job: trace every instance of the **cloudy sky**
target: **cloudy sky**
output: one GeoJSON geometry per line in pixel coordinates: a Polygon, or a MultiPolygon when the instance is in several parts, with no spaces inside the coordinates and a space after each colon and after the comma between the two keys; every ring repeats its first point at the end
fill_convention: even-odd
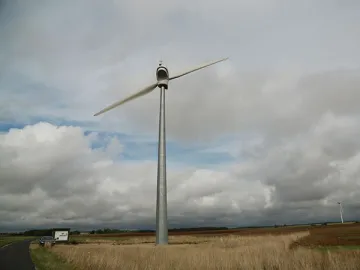
{"type": "Polygon", "coordinates": [[[337,201],[343,201],[345,220],[360,219],[360,2],[355,0],[222,0],[143,1],[137,0],[21,0],[1,0],[0,8],[0,230],[23,229],[47,226],[69,226],[73,228],[94,228],[106,226],[121,228],[154,228],[155,219],[157,131],[159,92],[155,92],[98,117],[92,115],[111,103],[155,81],[155,70],[162,59],[172,74],[201,63],[229,56],[228,61],[171,82],[167,95],[168,195],[170,227],[191,226],[235,226],[340,220],[337,201]]]}

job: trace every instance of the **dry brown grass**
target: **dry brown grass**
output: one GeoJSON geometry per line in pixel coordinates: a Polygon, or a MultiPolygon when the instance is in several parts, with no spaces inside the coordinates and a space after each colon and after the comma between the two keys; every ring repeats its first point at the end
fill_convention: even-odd
{"type": "MultiPolygon", "coordinates": [[[[151,244],[155,243],[155,236],[140,236],[138,237],[130,237],[106,238],[86,238],[82,239],[80,243],[91,244],[103,244],[124,245],[147,244],[151,244]]],[[[169,236],[169,244],[195,244],[207,242],[215,237],[192,236],[186,235],[179,236],[169,236]]],[[[219,237],[214,236],[218,239],[219,237]]]]}
{"type": "Polygon", "coordinates": [[[45,249],[46,248],[51,249],[52,247],[51,243],[47,242],[44,244],[45,249]]]}
{"type": "Polygon", "coordinates": [[[169,239],[172,245],[155,247],[150,241],[154,242],[154,238],[150,237],[127,239],[120,242],[109,241],[103,240],[102,244],[81,244],[76,246],[60,245],[54,247],[52,251],[68,261],[79,269],[93,270],[98,269],[128,269],[135,270],[146,269],[161,270],[230,269],[285,269],[321,269],[332,270],[359,269],[360,263],[360,252],[321,252],[302,248],[294,250],[289,250],[289,245],[295,240],[308,235],[308,231],[294,234],[275,236],[270,235],[264,236],[239,236],[207,237],[185,236],[174,236],[169,239]]]}

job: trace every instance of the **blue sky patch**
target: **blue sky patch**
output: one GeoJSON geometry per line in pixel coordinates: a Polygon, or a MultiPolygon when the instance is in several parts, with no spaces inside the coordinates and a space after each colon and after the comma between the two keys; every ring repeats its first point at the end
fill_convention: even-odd
{"type": "MultiPolygon", "coordinates": [[[[97,134],[97,138],[92,141],[91,149],[95,149],[106,148],[113,138],[116,138],[123,147],[123,151],[118,156],[119,160],[122,159],[134,161],[148,160],[157,161],[157,151],[158,147],[157,142],[158,138],[156,134],[152,137],[146,136],[137,136],[111,132],[94,132],[97,134]]],[[[167,143],[167,157],[168,165],[172,167],[172,164],[184,164],[192,166],[211,167],[234,161],[234,157],[225,152],[217,152],[205,151],[209,148],[214,147],[214,145],[186,144],[182,144],[168,140],[167,143]]],[[[49,121],[44,118],[37,118],[28,123],[8,123],[0,122],[0,133],[7,133],[11,128],[21,129],[30,124],[35,124],[42,121],[50,123],[58,126],[62,125],[69,126],[86,126],[87,123],[57,119],[49,121]]],[[[90,135],[94,131],[88,130],[83,133],[87,136],[90,135]]]]}
{"type": "Polygon", "coordinates": [[[74,121],[66,120],[62,118],[52,118],[52,119],[36,117],[37,118],[33,118],[27,123],[7,122],[1,122],[0,120],[0,133],[8,132],[9,130],[13,128],[17,129],[21,129],[28,125],[33,125],[40,122],[44,122],[52,124],[58,126],[69,126],[80,127],[94,124],[91,122],[87,123],[87,122],[74,121]]]}
{"type": "MultiPolygon", "coordinates": [[[[124,147],[122,154],[119,155],[119,159],[134,160],[150,160],[157,161],[157,153],[158,147],[156,134],[153,139],[143,136],[135,136],[111,132],[96,132],[98,137],[97,140],[94,140],[92,146],[93,149],[106,147],[110,143],[111,139],[116,138],[124,147]]],[[[178,143],[177,142],[168,140],[167,143],[167,156],[168,164],[175,163],[179,163],[197,166],[213,166],[234,161],[234,159],[231,155],[224,153],[213,153],[204,151],[204,146],[191,144],[192,145],[186,145],[178,143]]],[[[85,131],[85,135],[89,135],[92,131],[85,131]]]]}

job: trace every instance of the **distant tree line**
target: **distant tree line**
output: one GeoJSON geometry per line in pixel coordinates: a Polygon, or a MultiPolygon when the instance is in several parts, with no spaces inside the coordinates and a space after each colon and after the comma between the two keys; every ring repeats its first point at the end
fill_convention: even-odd
{"type": "Polygon", "coordinates": [[[52,236],[52,234],[53,230],[51,229],[45,229],[39,230],[33,229],[35,230],[29,230],[24,232],[23,235],[26,236],[52,236]]]}
{"type": "MultiPolygon", "coordinates": [[[[89,234],[112,234],[127,233],[131,232],[144,233],[153,233],[156,231],[154,230],[125,230],[115,229],[105,228],[103,229],[99,229],[90,231],[89,234]]],[[[224,227],[195,227],[191,228],[175,228],[169,229],[169,232],[178,232],[199,231],[223,230],[227,230],[230,228],[224,227]]],[[[29,230],[22,233],[14,233],[10,235],[38,236],[51,236],[53,231],[53,229],[32,229],[34,230],[29,230]]],[[[72,235],[80,235],[81,231],[77,230],[69,232],[72,235]]]]}
{"type": "MultiPolygon", "coordinates": [[[[153,233],[156,231],[154,230],[125,230],[113,229],[106,228],[102,229],[94,230],[90,231],[90,234],[111,234],[126,233],[130,232],[145,233],[153,233]]],[[[228,228],[226,227],[196,227],[192,228],[177,228],[169,229],[169,232],[179,232],[198,231],[219,230],[228,230],[228,228]]],[[[80,231],[74,231],[73,234],[80,234],[80,231]]]]}
{"type": "MultiPolygon", "coordinates": [[[[92,234],[117,234],[121,233],[136,232],[154,232],[154,230],[125,230],[115,229],[103,228],[105,229],[100,229],[88,231],[87,233],[92,234]]],[[[79,235],[83,232],[77,230],[69,232],[72,235],[79,235]]]]}
{"type": "Polygon", "coordinates": [[[23,236],[24,235],[23,232],[19,232],[7,233],[3,232],[5,233],[0,233],[0,235],[7,236],[23,236]]]}
{"type": "Polygon", "coordinates": [[[56,230],[69,230],[65,228],[49,228],[47,229],[34,229],[25,231],[21,233],[16,234],[18,235],[29,236],[52,236],[53,231],[56,230]]]}
{"type": "MultiPolygon", "coordinates": [[[[130,232],[134,230],[127,230],[113,229],[105,228],[103,229],[94,230],[90,231],[90,234],[116,234],[130,232]]],[[[139,230],[136,230],[134,231],[139,232],[139,230]]],[[[149,232],[153,232],[151,231],[150,231],[149,232]]],[[[149,231],[145,231],[147,232],[149,231]]]]}
{"type": "Polygon", "coordinates": [[[286,224],[280,225],[275,224],[274,226],[275,228],[282,227],[286,227],[287,225],[286,224]]]}
{"type": "Polygon", "coordinates": [[[224,227],[195,227],[193,228],[177,228],[169,229],[169,232],[179,232],[196,231],[203,231],[220,230],[227,230],[230,228],[224,227]]]}

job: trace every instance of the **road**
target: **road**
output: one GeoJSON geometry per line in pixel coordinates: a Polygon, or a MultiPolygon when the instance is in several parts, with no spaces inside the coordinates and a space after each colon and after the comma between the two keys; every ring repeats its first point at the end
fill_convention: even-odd
{"type": "Polygon", "coordinates": [[[29,247],[31,240],[26,240],[21,242],[17,242],[4,247],[0,248],[0,269],[3,270],[36,270],[33,264],[30,256],[29,247]]]}

